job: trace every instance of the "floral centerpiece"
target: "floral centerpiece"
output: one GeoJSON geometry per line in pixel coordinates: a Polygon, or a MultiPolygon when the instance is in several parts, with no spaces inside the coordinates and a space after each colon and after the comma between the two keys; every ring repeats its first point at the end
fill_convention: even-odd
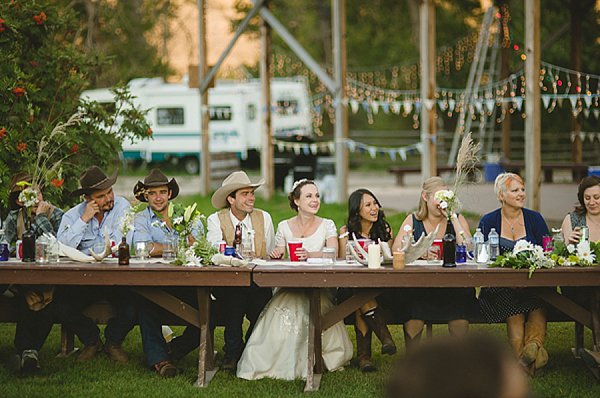
{"type": "Polygon", "coordinates": [[[120,231],[123,237],[127,236],[127,232],[134,231],[134,223],[135,215],[140,212],[143,208],[141,203],[131,207],[124,215],[121,219],[120,226],[120,231]]]}
{"type": "Polygon", "coordinates": [[[595,261],[600,258],[600,242],[581,241],[577,245],[571,244],[566,245],[564,242],[555,242],[554,248],[550,253],[551,259],[556,262],[557,265],[564,266],[589,266],[596,265],[595,261]]]}
{"type": "Polygon", "coordinates": [[[525,268],[529,269],[529,279],[536,269],[547,268],[552,268],[557,264],[554,260],[544,252],[542,247],[531,243],[525,240],[520,240],[515,243],[513,250],[497,257],[492,266],[509,267],[516,269],[521,269],[525,268]]]}
{"type": "Polygon", "coordinates": [[[455,215],[461,206],[461,204],[458,198],[452,190],[439,190],[434,194],[434,199],[440,203],[440,208],[446,211],[448,219],[455,215]]]}
{"type": "MultiPolygon", "coordinates": [[[[178,234],[178,247],[176,264],[196,263],[199,258],[206,259],[203,255],[205,246],[204,237],[197,233],[197,245],[189,245],[188,236],[193,233],[202,231],[206,218],[201,212],[197,210],[197,204],[195,203],[186,207],[182,204],[177,204],[169,203],[168,210],[168,216],[172,227],[178,234]],[[194,258],[192,253],[196,253],[194,258]],[[190,252],[188,249],[192,249],[190,252]]],[[[167,231],[169,231],[164,221],[160,225],[167,231]]],[[[154,212],[158,217],[162,219],[161,214],[154,212]]]]}

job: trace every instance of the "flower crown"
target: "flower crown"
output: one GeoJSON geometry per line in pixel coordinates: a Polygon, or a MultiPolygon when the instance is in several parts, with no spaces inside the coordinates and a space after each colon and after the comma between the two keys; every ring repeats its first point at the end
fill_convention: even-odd
{"type": "Polygon", "coordinates": [[[291,192],[294,192],[297,187],[301,184],[308,181],[306,178],[302,178],[301,180],[295,181],[292,187],[291,192]]]}

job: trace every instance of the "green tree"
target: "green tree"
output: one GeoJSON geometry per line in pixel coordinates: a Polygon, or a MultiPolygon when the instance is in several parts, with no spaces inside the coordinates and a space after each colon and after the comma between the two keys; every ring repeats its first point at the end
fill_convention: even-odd
{"type": "Polygon", "coordinates": [[[167,53],[166,41],[169,37],[168,22],[173,15],[176,5],[170,0],[130,0],[124,1],[102,0],[53,0],[52,2],[73,11],[78,22],[79,27],[72,37],[73,44],[86,53],[100,53],[110,57],[111,62],[102,64],[90,78],[91,87],[112,87],[138,77],[167,77],[173,73],[165,61],[167,53]]]}
{"type": "Polygon", "coordinates": [[[79,28],[77,20],[71,10],[62,10],[46,1],[34,1],[20,2],[0,3],[0,177],[0,207],[6,209],[11,174],[24,170],[35,176],[46,197],[61,206],[72,204],[78,198],[69,198],[68,193],[77,187],[79,172],[93,164],[105,169],[117,155],[123,140],[135,137],[141,138],[151,136],[151,131],[144,119],[145,112],[133,107],[130,93],[125,89],[115,90],[117,104],[115,109],[106,109],[99,104],[81,101],[79,95],[86,88],[90,77],[102,62],[99,56],[92,54],[86,55],[72,44],[79,28]]]}

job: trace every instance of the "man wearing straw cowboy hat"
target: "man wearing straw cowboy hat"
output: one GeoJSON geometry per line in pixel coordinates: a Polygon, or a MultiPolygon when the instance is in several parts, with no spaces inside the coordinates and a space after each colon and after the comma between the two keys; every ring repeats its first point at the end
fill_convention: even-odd
{"type": "MultiPolygon", "coordinates": [[[[255,257],[266,259],[275,246],[274,229],[272,219],[269,213],[254,208],[254,191],[263,184],[264,179],[256,183],[252,183],[244,171],[236,171],[226,177],[221,186],[213,195],[211,202],[214,207],[221,210],[210,215],[207,220],[207,240],[215,244],[223,239],[229,247],[233,245],[235,227],[239,224],[243,234],[253,230],[253,253],[255,257]]],[[[254,285],[250,287],[222,287],[213,289],[213,295],[217,300],[218,309],[223,309],[225,319],[224,346],[225,355],[222,369],[231,371],[235,373],[238,361],[244,348],[242,326],[244,315],[251,322],[246,335],[246,341],[251,333],[259,314],[271,297],[271,290],[259,288],[254,285]]],[[[199,329],[189,326],[183,335],[172,340],[171,347],[174,357],[179,359],[199,345],[199,329]]]]}
{"type": "MultiPolygon", "coordinates": [[[[58,240],[62,243],[86,253],[90,250],[95,243],[103,243],[105,239],[105,226],[111,240],[115,242],[120,242],[122,237],[121,228],[122,219],[130,208],[129,202],[124,197],[115,197],[112,186],[116,183],[118,169],[108,177],[98,166],[92,166],[81,173],[79,180],[81,187],[69,194],[73,197],[83,195],[85,201],[66,212],[61,222],[58,233],[58,240]]],[[[129,331],[138,323],[138,312],[135,305],[136,297],[131,291],[125,288],[113,287],[90,287],[80,288],[73,286],[65,288],[65,295],[73,302],[78,304],[82,310],[88,305],[100,299],[106,299],[115,307],[116,317],[110,319],[104,331],[106,342],[104,348],[113,362],[124,362],[129,361],[121,345],[129,331]]],[[[103,349],[102,341],[98,335],[96,342],[92,345],[86,345],[78,357],[76,361],[83,362],[93,359],[96,353],[103,349]]]]}

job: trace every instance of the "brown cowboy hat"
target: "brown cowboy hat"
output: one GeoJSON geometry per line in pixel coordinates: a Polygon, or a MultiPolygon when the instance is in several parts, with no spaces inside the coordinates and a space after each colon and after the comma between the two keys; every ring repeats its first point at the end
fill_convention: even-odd
{"type": "Polygon", "coordinates": [[[264,184],[264,179],[262,179],[258,182],[253,184],[247,175],[244,171],[237,171],[232,173],[222,182],[222,186],[216,190],[212,197],[211,202],[214,207],[219,209],[227,207],[227,196],[238,189],[247,188],[254,188],[259,187],[264,184]]]}
{"type": "Polygon", "coordinates": [[[31,183],[32,181],[32,176],[25,172],[22,171],[17,173],[11,178],[9,185],[10,189],[10,193],[16,192],[18,191],[22,191],[24,187],[22,186],[17,185],[17,183],[24,181],[31,183]]]}
{"type": "Polygon", "coordinates": [[[98,166],[91,166],[80,174],[79,181],[81,186],[82,187],[70,193],[70,197],[76,197],[84,194],[88,195],[94,191],[106,189],[114,185],[117,179],[118,169],[113,172],[109,178],[98,166]]]}
{"type": "Polygon", "coordinates": [[[173,193],[169,199],[173,199],[178,196],[179,191],[179,187],[175,179],[173,178],[169,181],[165,174],[161,171],[157,169],[154,169],[145,177],[144,182],[138,181],[133,190],[134,195],[139,201],[143,202],[147,201],[145,197],[145,192],[148,187],[153,187],[166,186],[173,193]]]}

